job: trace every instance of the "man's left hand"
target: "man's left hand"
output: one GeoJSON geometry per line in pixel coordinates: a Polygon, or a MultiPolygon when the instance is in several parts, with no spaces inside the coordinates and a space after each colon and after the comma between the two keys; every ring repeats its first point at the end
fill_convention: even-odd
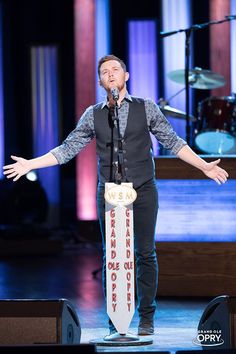
{"type": "Polygon", "coordinates": [[[203,173],[208,177],[212,179],[217,183],[220,185],[226,182],[228,177],[229,177],[228,173],[225,170],[218,166],[221,160],[219,159],[214,161],[213,161],[206,164],[203,170],[203,173]]]}

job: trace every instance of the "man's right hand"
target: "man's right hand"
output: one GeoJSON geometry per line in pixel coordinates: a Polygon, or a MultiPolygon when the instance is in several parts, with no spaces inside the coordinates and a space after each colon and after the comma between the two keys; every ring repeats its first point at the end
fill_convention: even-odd
{"type": "Polygon", "coordinates": [[[15,156],[11,156],[11,158],[15,161],[17,161],[15,163],[3,166],[4,171],[3,173],[9,180],[9,178],[13,178],[13,181],[17,181],[20,177],[26,174],[31,170],[30,165],[30,160],[25,159],[20,157],[15,156]]]}

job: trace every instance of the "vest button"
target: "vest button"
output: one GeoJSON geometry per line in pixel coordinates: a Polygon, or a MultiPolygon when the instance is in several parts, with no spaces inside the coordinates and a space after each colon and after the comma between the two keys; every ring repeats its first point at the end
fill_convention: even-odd
{"type": "Polygon", "coordinates": [[[125,164],[127,161],[127,159],[124,159],[125,164]]]}
{"type": "Polygon", "coordinates": [[[128,167],[125,167],[125,171],[128,171],[128,167]]]}
{"type": "Polygon", "coordinates": [[[126,152],[126,150],[123,150],[124,155],[126,152]]]}

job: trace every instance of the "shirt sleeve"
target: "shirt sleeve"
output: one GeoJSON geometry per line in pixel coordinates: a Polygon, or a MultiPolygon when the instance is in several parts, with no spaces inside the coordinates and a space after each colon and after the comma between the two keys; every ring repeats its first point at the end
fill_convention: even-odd
{"type": "Polygon", "coordinates": [[[67,137],[62,143],[61,145],[49,151],[57,158],[59,164],[64,164],[71,160],[75,156],[95,137],[94,125],[94,121],[93,106],[88,107],[79,120],[76,127],[67,137]]]}
{"type": "Polygon", "coordinates": [[[187,144],[183,139],[179,137],[173,129],[170,123],[160,110],[156,103],[150,99],[145,99],[145,108],[147,119],[148,126],[150,131],[165,148],[171,150],[175,154],[177,154],[183,146],[187,144]]]}

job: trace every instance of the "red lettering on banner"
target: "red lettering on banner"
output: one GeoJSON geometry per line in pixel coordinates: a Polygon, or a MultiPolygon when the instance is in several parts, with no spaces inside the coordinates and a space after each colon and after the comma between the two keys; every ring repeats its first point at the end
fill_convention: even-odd
{"type": "Polygon", "coordinates": [[[113,312],[117,311],[116,310],[116,306],[118,305],[113,303],[112,306],[113,312]]]}
{"type": "Polygon", "coordinates": [[[131,273],[129,272],[127,272],[126,277],[126,278],[129,282],[131,279],[131,273]]]}
{"type": "Polygon", "coordinates": [[[111,270],[119,270],[120,269],[119,266],[119,262],[108,262],[108,269],[111,270]]]}
{"type": "Polygon", "coordinates": [[[111,237],[115,238],[116,236],[114,228],[113,228],[111,232],[111,237]]]}
{"type": "Polygon", "coordinates": [[[116,281],[117,277],[116,273],[114,272],[112,273],[111,274],[111,279],[112,281],[116,281]]]}
{"type": "Polygon", "coordinates": [[[116,248],[117,243],[116,242],[116,233],[115,229],[116,223],[116,217],[115,210],[114,208],[110,210],[110,222],[109,220],[110,228],[110,259],[113,260],[113,261],[109,261],[107,264],[107,270],[111,270],[111,280],[110,284],[112,292],[111,293],[111,301],[112,311],[116,313],[117,305],[117,292],[116,294],[117,288],[117,274],[116,272],[120,270],[120,262],[118,262],[114,261],[117,257],[116,248]]]}
{"type": "Polygon", "coordinates": [[[130,247],[130,239],[126,239],[126,248],[130,247]]]}
{"type": "Polygon", "coordinates": [[[112,240],[111,238],[111,244],[110,242],[111,248],[116,248],[116,240],[112,240]]]}
{"type": "Polygon", "coordinates": [[[132,270],[133,268],[133,262],[125,262],[124,265],[125,270],[132,270]]]}
{"type": "Polygon", "coordinates": [[[116,251],[115,250],[111,250],[111,259],[117,258],[116,257],[116,251]]]}
{"type": "Polygon", "coordinates": [[[110,213],[110,217],[113,218],[115,218],[115,209],[111,209],[110,213]]]}
{"type": "MultiPolygon", "coordinates": [[[[132,286],[131,280],[132,274],[130,271],[133,270],[134,266],[133,261],[127,261],[125,262],[124,263],[124,269],[128,272],[126,273],[127,287],[127,304],[128,310],[130,313],[132,302],[131,304],[132,286]]],[[[130,211],[127,207],[126,212],[126,257],[127,259],[131,258],[131,249],[130,251],[131,245],[131,241],[130,239],[131,235],[130,231],[131,223],[130,215],[130,211]]]]}

